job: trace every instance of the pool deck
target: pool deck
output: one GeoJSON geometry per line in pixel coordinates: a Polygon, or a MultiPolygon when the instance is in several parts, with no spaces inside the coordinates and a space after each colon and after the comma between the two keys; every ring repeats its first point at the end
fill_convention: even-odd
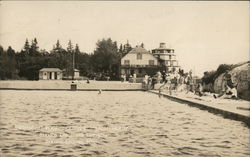
{"type": "MultiPolygon", "coordinates": [[[[171,96],[166,90],[165,92],[161,92],[161,95],[158,96],[163,96],[172,100],[177,101],[181,103],[185,103],[191,106],[197,107],[201,109],[206,110],[213,113],[219,114],[226,118],[232,119],[244,122],[245,123],[250,127],[250,103],[249,101],[241,100],[236,100],[220,98],[215,99],[212,95],[204,96],[200,97],[190,92],[189,94],[173,92],[171,96]]],[[[159,90],[150,90],[149,92],[157,94],[159,94],[159,90]]]]}

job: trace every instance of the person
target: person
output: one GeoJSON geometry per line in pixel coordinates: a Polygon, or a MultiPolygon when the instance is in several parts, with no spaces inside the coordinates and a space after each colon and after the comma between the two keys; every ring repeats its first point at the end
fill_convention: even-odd
{"type": "Polygon", "coordinates": [[[195,94],[201,96],[199,97],[203,96],[202,89],[203,91],[202,86],[202,84],[200,83],[198,83],[195,89],[195,94]]]}
{"type": "Polygon", "coordinates": [[[122,73],[121,78],[121,82],[124,82],[124,77],[122,73]]]}
{"type": "Polygon", "coordinates": [[[152,77],[150,75],[148,78],[147,90],[148,88],[150,90],[151,89],[152,81],[152,77]]]}
{"type": "Polygon", "coordinates": [[[156,76],[156,83],[160,83],[162,78],[162,75],[160,71],[157,72],[155,78],[156,76]]]}
{"type": "Polygon", "coordinates": [[[132,75],[129,75],[129,82],[133,82],[133,78],[132,75]]]}
{"type": "Polygon", "coordinates": [[[107,81],[110,81],[110,76],[107,76],[107,81]]]}
{"type": "Polygon", "coordinates": [[[187,75],[185,79],[186,89],[187,89],[186,94],[190,92],[189,91],[193,92],[192,86],[193,87],[192,81],[192,77],[190,73],[188,74],[187,75]]]}
{"type": "Polygon", "coordinates": [[[151,89],[154,89],[154,87],[157,82],[157,78],[156,77],[158,76],[153,76],[152,78],[151,89]]]}
{"type": "Polygon", "coordinates": [[[238,86],[233,83],[231,73],[230,75],[228,70],[227,70],[224,75],[223,78],[224,81],[223,82],[221,93],[217,96],[214,94],[214,96],[213,94],[214,98],[218,98],[224,96],[229,97],[234,99],[238,99],[237,91],[236,87],[238,86]]]}
{"type": "Polygon", "coordinates": [[[98,94],[101,94],[102,92],[102,90],[100,88],[98,94]]]}
{"type": "Polygon", "coordinates": [[[179,77],[178,84],[177,91],[182,92],[183,91],[185,87],[184,82],[184,77],[180,75],[179,77]]]}
{"type": "Polygon", "coordinates": [[[164,74],[166,75],[164,80],[163,85],[162,84],[159,88],[159,93],[160,95],[163,89],[168,89],[169,91],[170,83],[171,85],[170,79],[171,81],[170,76],[169,74],[164,74]]]}
{"type": "Polygon", "coordinates": [[[148,75],[146,74],[143,79],[143,80],[142,84],[144,89],[147,90],[148,84],[148,75]]]}
{"type": "Polygon", "coordinates": [[[162,73],[162,82],[165,83],[166,77],[166,72],[164,70],[162,73]]]}
{"type": "Polygon", "coordinates": [[[137,77],[135,72],[133,75],[133,83],[136,83],[136,79],[137,77]]]}

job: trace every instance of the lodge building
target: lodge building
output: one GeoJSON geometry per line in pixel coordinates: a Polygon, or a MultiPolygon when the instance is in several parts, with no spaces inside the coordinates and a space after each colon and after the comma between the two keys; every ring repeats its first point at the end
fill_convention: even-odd
{"type": "Polygon", "coordinates": [[[179,70],[180,66],[178,64],[175,53],[174,54],[174,49],[166,48],[166,44],[164,43],[160,43],[160,47],[152,50],[152,53],[144,48],[140,46],[137,46],[134,48],[127,54],[121,59],[121,68],[120,66],[121,71],[121,75],[124,75],[129,76],[134,74],[138,77],[144,77],[146,73],[148,75],[153,75],[158,71],[163,71],[163,70],[167,72],[175,70],[179,70]]]}

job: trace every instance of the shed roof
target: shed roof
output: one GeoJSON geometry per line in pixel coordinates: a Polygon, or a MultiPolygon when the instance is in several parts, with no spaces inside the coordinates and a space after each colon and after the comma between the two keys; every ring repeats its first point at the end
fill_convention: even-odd
{"type": "MultiPolygon", "coordinates": [[[[80,70],[76,69],[73,70],[76,72],[80,72],[80,70]]],[[[64,71],[66,71],[66,69],[61,70],[64,71]]]]}
{"type": "Polygon", "coordinates": [[[41,68],[43,69],[39,70],[40,71],[53,72],[61,72],[63,71],[58,68],[41,68]]]}

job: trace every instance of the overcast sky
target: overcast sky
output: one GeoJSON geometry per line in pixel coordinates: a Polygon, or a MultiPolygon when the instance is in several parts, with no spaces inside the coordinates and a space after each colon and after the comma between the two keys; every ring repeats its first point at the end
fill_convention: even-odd
{"type": "Polygon", "coordinates": [[[218,2],[198,1],[180,2],[162,1],[155,2],[151,1],[134,1],[119,1],[101,2],[95,1],[91,2],[79,1],[55,1],[51,2],[47,1],[27,2],[23,1],[17,2],[0,1],[0,44],[6,49],[10,44],[15,50],[20,51],[24,44],[26,37],[30,40],[36,37],[41,49],[51,50],[57,39],[61,41],[62,46],[66,48],[68,40],[71,39],[74,44],[78,43],[82,51],[89,53],[94,51],[96,42],[100,39],[109,37],[113,40],[124,44],[128,40],[133,47],[143,42],[147,50],[159,47],[159,42],[165,42],[169,47],[174,48],[180,64],[185,70],[194,69],[196,74],[202,75],[204,71],[216,69],[219,64],[224,63],[234,64],[243,61],[249,60],[249,2],[223,1],[218,2]]]}

